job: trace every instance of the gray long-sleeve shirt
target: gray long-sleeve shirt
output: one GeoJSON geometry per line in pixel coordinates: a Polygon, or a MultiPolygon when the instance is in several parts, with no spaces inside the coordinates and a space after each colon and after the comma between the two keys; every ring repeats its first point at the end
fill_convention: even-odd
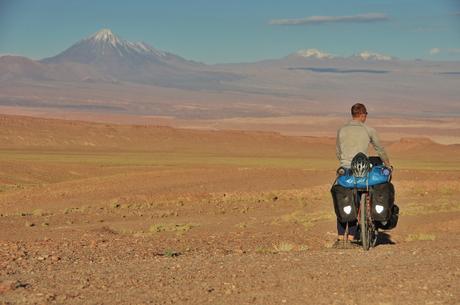
{"type": "Polygon", "coordinates": [[[350,168],[351,162],[353,158],[357,153],[361,152],[368,155],[369,144],[372,144],[377,153],[384,162],[388,161],[388,157],[383,147],[380,143],[377,133],[374,129],[356,120],[352,120],[338,130],[336,142],[336,155],[340,162],[340,166],[347,168],[350,168]]]}

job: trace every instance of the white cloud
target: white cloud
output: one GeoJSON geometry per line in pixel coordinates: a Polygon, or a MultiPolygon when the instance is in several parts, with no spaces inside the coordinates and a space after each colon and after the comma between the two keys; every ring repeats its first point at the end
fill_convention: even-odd
{"type": "Polygon", "coordinates": [[[347,16],[312,16],[304,18],[298,19],[275,19],[270,21],[269,24],[274,25],[308,25],[330,23],[367,23],[374,22],[385,21],[389,20],[389,17],[382,13],[366,13],[368,14],[363,14],[347,16]]]}
{"type": "Polygon", "coordinates": [[[429,54],[431,55],[435,55],[440,53],[441,51],[441,49],[439,48],[433,48],[429,50],[429,54]]]}

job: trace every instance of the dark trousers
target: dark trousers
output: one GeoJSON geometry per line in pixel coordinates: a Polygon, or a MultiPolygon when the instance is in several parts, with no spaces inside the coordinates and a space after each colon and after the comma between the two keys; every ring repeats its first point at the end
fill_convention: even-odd
{"type": "MultiPolygon", "coordinates": [[[[348,234],[354,237],[357,231],[358,223],[356,219],[355,221],[349,222],[348,223],[348,234]]],[[[342,223],[337,220],[337,227],[338,235],[344,235],[346,230],[346,227],[347,223],[342,223]]]]}

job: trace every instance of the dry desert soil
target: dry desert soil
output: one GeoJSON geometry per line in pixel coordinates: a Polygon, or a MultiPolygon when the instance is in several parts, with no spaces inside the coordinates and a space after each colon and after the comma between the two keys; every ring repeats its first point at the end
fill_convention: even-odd
{"type": "Polygon", "coordinates": [[[428,139],[406,138],[384,142],[395,167],[393,180],[396,190],[396,201],[402,211],[397,229],[380,233],[379,244],[371,250],[330,248],[335,239],[335,219],[329,191],[336,174],[335,139],[300,136],[284,136],[271,132],[190,130],[155,126],[119,125],[0,115],[0,304],[359,304],[460,304],[460,145],[440,145],[428,139]]]}

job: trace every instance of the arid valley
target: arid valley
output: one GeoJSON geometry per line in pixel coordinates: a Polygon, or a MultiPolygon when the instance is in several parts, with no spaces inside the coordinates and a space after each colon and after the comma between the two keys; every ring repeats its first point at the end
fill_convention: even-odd
{"type": "MultiPolygon", "coordinates": [[[[329,190],[334,180],[337,165],[334,136],[283,135],[276,132],[220,129],[182,129],[142,124],[119,124],[37,118],[4,114],[0,118],[0,304],[370,304],[458,304],[460,271],[460,144],[445,145],[401,131],[398,138],[382,129],[382,138],[395,167],[393,181],[396,188],[396,200],[402,211],[398,227],[382,234],[378,246],[366,252],[361,249],[330,249],[335,239],[335,217],[329,190]]],[[[456,135],[455,121],[449,125],[456,135]]]]}

